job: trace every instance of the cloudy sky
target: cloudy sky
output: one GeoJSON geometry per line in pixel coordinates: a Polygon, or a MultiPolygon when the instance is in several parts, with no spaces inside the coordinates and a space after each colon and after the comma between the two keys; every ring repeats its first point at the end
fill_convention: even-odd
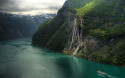
{"type": "Polygon", "coordinates": [[[22,14],[26,14],[35,15],[46,13],[57,13],[57,12],[62,6],[65,1],[66,0],[0,0],[0,11],[3,12],[11,13],[16,14],[20,14],[18,13],[22,14]]]}

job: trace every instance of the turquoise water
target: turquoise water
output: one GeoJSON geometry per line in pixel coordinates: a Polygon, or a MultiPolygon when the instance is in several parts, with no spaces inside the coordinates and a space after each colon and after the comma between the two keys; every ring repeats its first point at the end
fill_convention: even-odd
{"type": "Polygon", "coordinates": [[[59,53],[45,49],[45,48],[34,47],[30,45],[31,39],[14,39],[16,40],[12,40],[1,42],[0,45],[0,78],[125,78],[125,68],[109,65],[104,64],[96,63],[82,59],[67,55],[63,55],[59,53]],[[107,77],[98,74],[97,71],[100,70],[108,74],[110,75],[107,77]]]}

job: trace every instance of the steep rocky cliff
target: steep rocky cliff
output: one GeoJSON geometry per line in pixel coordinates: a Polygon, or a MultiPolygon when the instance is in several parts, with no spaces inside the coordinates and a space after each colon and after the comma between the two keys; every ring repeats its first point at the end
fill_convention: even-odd
{"type": "Polygon", "coordinates": [[[32,44],[35,45],[39,46],[46,47],[53,50],[60,51],[65,54],[68,54],[83,58],[97,62],[99,62],[117,65],[125,65],[125,22],[124,24],[125,20],[125,7],[124,5],[125,1],[123,0],[67,0],[64,5],[59,11],[56,17],[49,21],[47,21],[39,27],[38,31],[33,35],[33,37],[32,44]]]}

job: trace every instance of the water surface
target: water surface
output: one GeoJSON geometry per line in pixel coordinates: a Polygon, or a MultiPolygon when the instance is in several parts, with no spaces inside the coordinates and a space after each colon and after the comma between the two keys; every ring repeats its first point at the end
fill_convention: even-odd
{"type": "Polygon", "coordinates": [[[48,50],[44,48],[36,47],[31,46],[31,39],[14,39],[16,40],[12,40],[1,42],[0,45],[0,78],[125,78],[125,68],[121,67],[114,66],[105,64],[96,63],[82,59],[67,55],[63,55],[63,54],[48,50]],[[97,73],[98,70],[100,70],[109,74],[111,76],[107,77],[106,77],[97,73]]]}

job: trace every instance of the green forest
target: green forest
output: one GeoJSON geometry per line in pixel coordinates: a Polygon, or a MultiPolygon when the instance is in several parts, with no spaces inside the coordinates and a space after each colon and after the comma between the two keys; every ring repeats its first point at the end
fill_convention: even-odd
{"type": "MultiPolygon", "coordinates": [[[[76,18],[77,22],[77,26],[80,31],[82,31],[82,33],[83,41],[85,36],[91,36],[95,38],[96,40],[100,42],[100,46],[99,47],[103,49],[97,50],[93,50],[89,52],[85,52],[79,53],[75,56],[82,58],[85,58],[92,61],[110,64],[117,65],[125,65],[125,1],[123,0],[67,0],[63,6],[58,12],[56,17],[48,21],[47,21],[40,25],[37,31],[33,36],[32,43],[34,45],[45,47],[46,47],[53,50],[60,51],[65,54],[73,54],[73,52],[69,51],[70,52],[65,52],[65,48],[67,48],[68,44],[68,38],[72,36],[73,34],[69,33],[72,31],[68,26],[68,21],[66,21],[70,18],[70,23],[73,19],[69,16],[71,16],[76,18]]],[[[90,48],[89,48],[87,49],[92,49],[90,48]]]]}

